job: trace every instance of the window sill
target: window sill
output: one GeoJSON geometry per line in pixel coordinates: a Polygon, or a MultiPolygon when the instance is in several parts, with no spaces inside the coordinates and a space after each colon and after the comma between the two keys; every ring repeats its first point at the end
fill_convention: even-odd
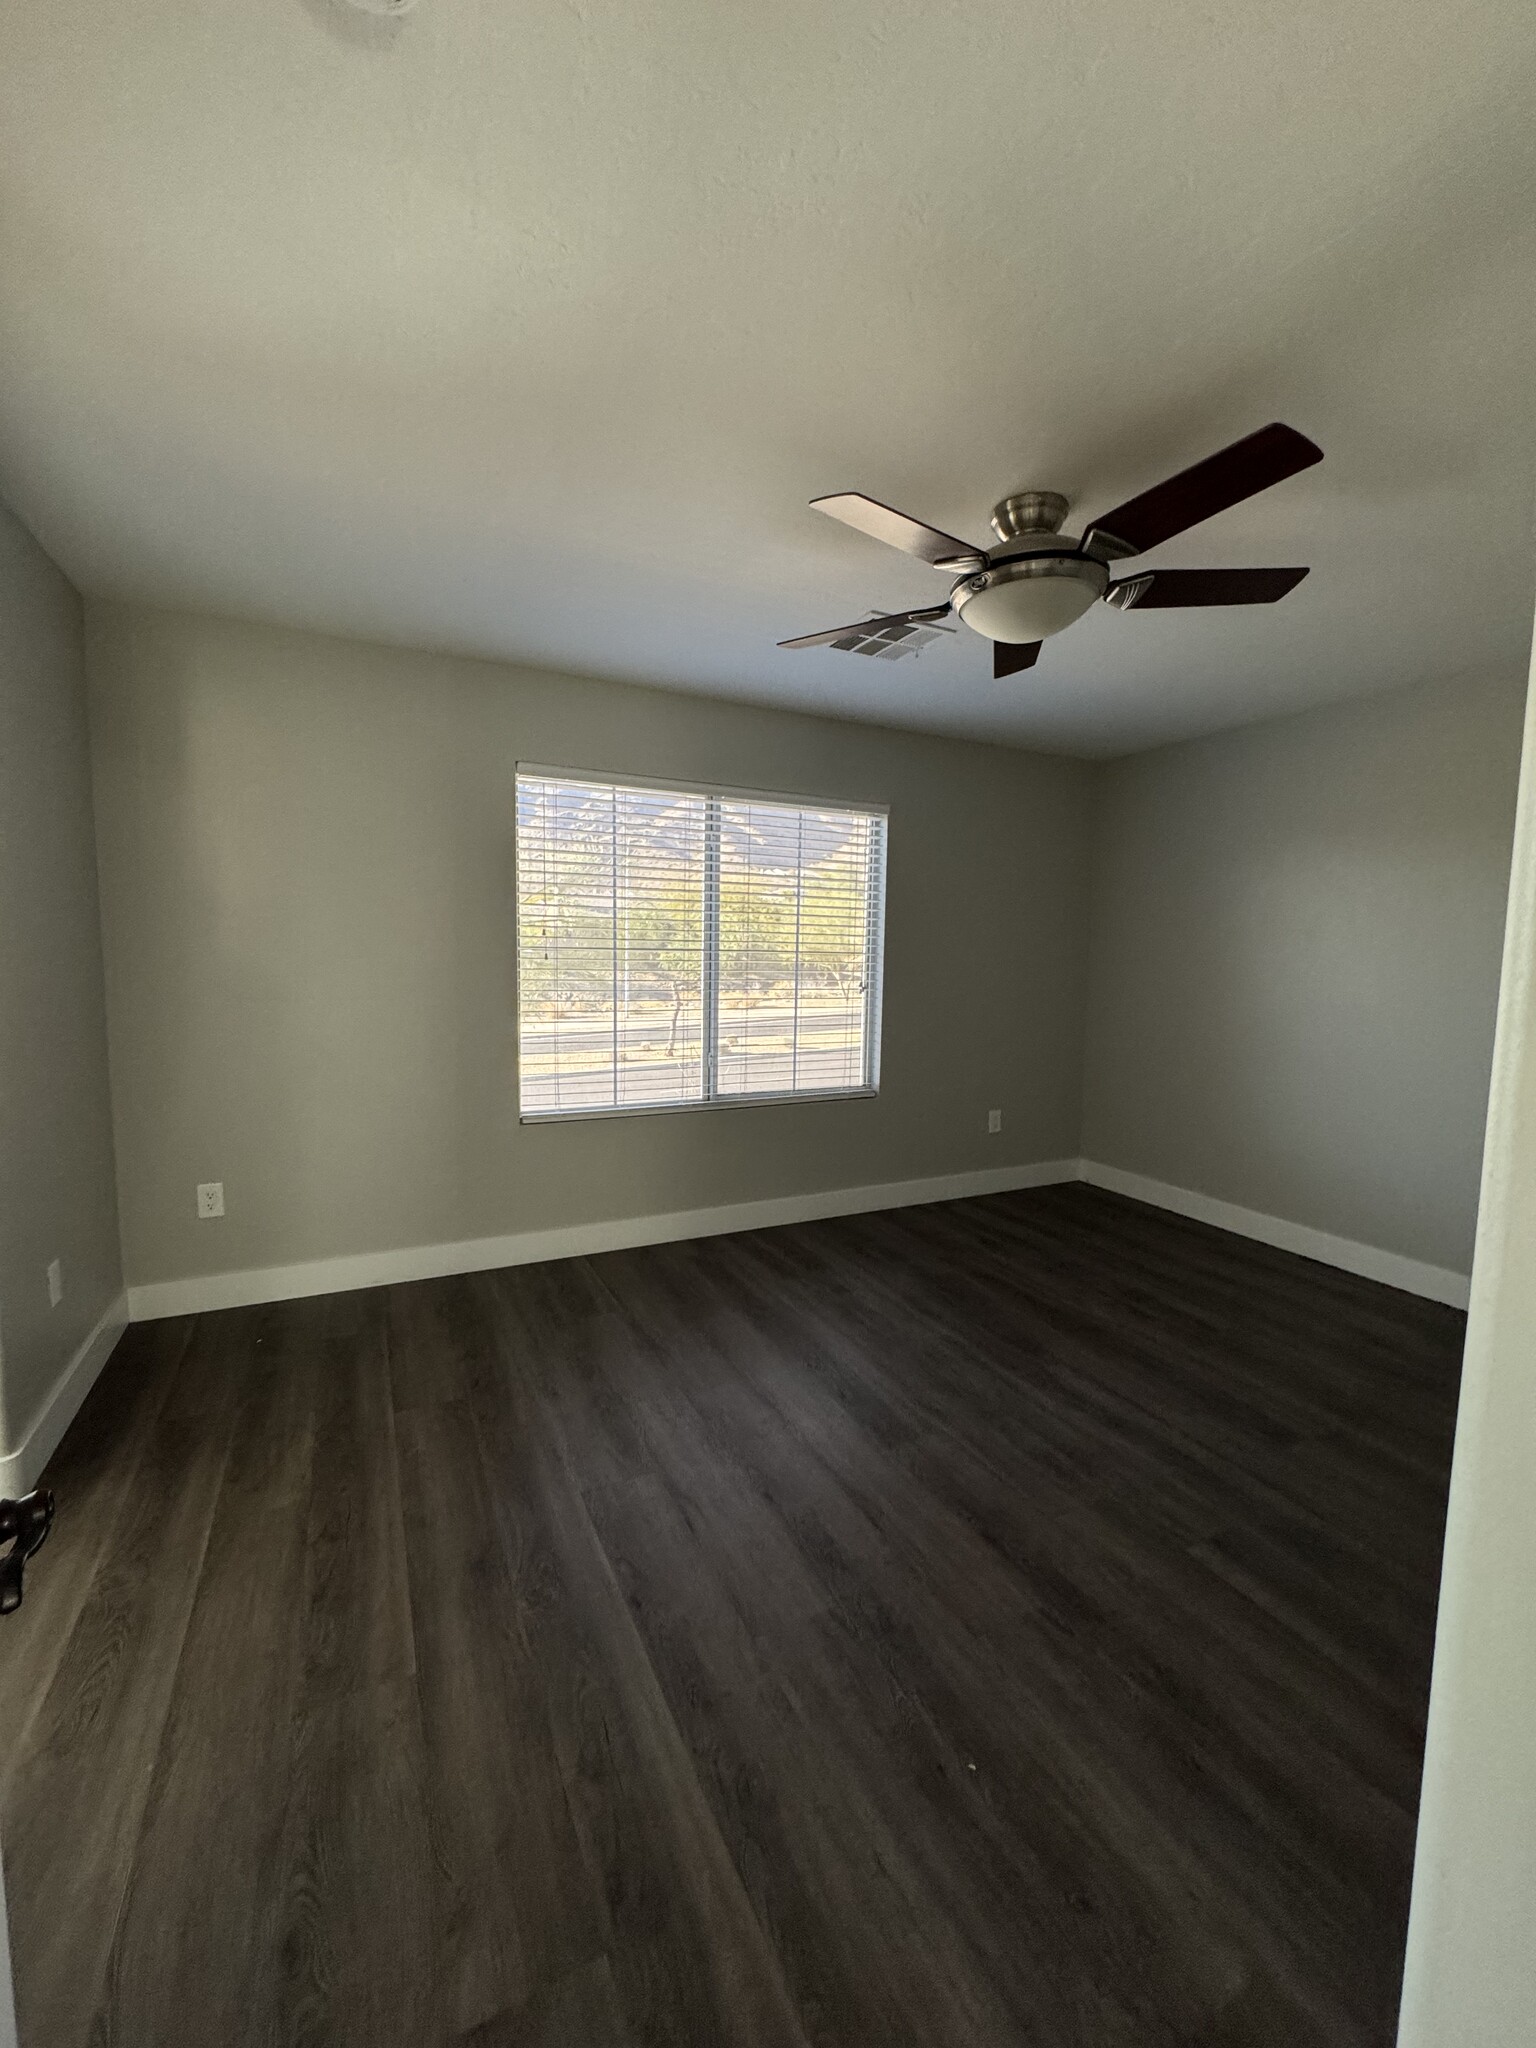
{"type": "Polygon", "coordinates": [[[706,1101],[561,1109],[520,1113],[519,1122],[524,1125],[546,1124],[627,1117],[663,1115],[765,1106],[873,1099],[879,1095],[878,1087],[722,1096],[706,1101]]]}

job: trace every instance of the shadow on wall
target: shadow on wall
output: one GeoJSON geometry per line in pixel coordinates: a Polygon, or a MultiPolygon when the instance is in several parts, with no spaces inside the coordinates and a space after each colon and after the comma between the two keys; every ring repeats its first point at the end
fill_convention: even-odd
{"type": "Polygon", "coordinates": [[[392,5],[390,0],[360,0],[355,6],[352,0],[298,0],[303,11],[334,40],[350,47],[382,54],[390,52],[406,28],[406,16],[413,10],[414,0],[392,5]]]}

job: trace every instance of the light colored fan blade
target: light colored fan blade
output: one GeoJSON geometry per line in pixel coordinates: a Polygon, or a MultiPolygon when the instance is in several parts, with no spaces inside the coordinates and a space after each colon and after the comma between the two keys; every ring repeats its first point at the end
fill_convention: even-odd
{"type": "Polygon", "coordinates": [[[799,649],[833,645],[846,638],[868,638],[892,628],[908,629],[925,621],[941,619],[949,614],[950,606],[946,604],[893,615],[880,615],[837,628],[798,637],[777,643],[780,648],[799,649]]]}
{"type": "Polygon", "coordinates": [[[842,493],[811,500],[812,507],[878,540],[909,553],[930,564],[956,570],[984,564],[986,553],[859,493],[842,493]]]}

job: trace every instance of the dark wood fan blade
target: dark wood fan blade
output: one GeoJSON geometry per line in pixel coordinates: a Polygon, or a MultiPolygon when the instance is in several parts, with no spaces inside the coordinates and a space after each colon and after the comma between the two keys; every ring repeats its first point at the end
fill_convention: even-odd
{"type": "Polygon", "coordinates": [[[1287,595],[1309,572],[1307,568],[1284,568],[1155,570],[1112,584],[1106,600],[1119,609],[1140,609],[1270,603],[1287,595]]]}
{"type": "Polygon", "coordinates": [[[994,679],[1002,679],[1033,666],[1037,660],[1043,643],[1038,642],[1021,644],[994,641],[994,679]]]}
{"type": "Polygon", "coordinates": [[[961,567],[985,562],[985,552],[915,520],[860,493],[842,493],[810,501],[815,508],[880,541],[913,555],[933,565],[961,567]]]}
{"type": "Polygon", "coordinates": [[[949,603],[899,614],[877,616],[833,629],[789,639],[776,644],[784,649],[799,649],[833,645],[845,639],[866,639],[882,633],[889,638],[901,637],[894,629],[901,629],[903,634],[917,624],[946,617],[950,610],[949,603]]]}
{"type": "Polygon", "coordinates": [[[1108,557],[1138,554],[1322,460],[1322,451],[1306,437],[1282,423],[1272,423],[1094,520],[1083,545],[1091,553],[1097,540],[1108,557]]]}

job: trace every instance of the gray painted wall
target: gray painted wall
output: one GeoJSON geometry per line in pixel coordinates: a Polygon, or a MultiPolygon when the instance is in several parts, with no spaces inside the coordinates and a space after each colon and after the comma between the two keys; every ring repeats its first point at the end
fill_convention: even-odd
{"type": "Polygon", "coordinates": [[[125,1265],[134,1284],[1073,1156],[1079,1128],[1092,770],[1079,763],[617,684],[93,602],[88,640],[125,1265]],[[876,1100],[753,1107],[525,1128],[518,1125],[514,1035],[513,773],[517,760],[890,803],[889,898],[881,1096],[876,1100]],[[194,1217],[195,1184],[223,1180],[228,1214],[216,1223],[194,1217]],[[1004,1109],[1003,1135],[986,1136],[987,1109],[1004,1109]]]}
{"type": "Polygon", "coordinates": [[[0,1457],[14,1453],[73,1355],[121,1290],[79,598],[69,583],[15,518],[0,507],[0,1008],[0,1457]],[[62,1260],[65,1292],[59,1307],[50,1308],[45,1269],[54,1256],[62,1260]]]}
{"type": "Polygon", "coordinates": [[[1524,677],[1395,692],[1129,758],[1105,768],[1099,790],[1083,1136],[1085,1157],[1462,1273],[1471,1259],[1521,740],[1524,677]]]}
{"type": "Polygon", "coordinates": [[[580,678],[95,602],[87,623],[125,1266],[140,1284],[1076,1155],[1457,1271],[1470,1261],[1520,739],[1522,680],[1465,682],[1374,697],[1097,767],[580,678]],[[512,774],[517,759],[889,802],[892,808],[884,1066],[880,1101],[780,1106],[525,1129],[517,1125],[512,964],[512,774]],[[227,1218],[200,1224],[192,1191],[205,1178],[225,1181],[227,1218]],[[989,1106],[1005,1108],[1003,1138],[984,1135],[989,1106]]]}

